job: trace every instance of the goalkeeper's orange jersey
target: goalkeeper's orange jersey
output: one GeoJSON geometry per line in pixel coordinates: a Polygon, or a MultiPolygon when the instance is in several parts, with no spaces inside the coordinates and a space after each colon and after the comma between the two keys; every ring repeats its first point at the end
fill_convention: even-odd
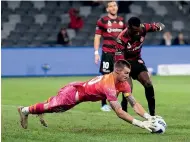
{"type": "Polygon", "coordinates": [[[130,94],[131,91],[130,86],[128,83],[129,82],[123,82],[115,83],[114,77],[112,73],[101,76],[98,76],[88,81],[81,83],[72,83],[72,85],[76,87],[79,92],[79,99],[81,102],[84,101],[97,101],[101,100],[106,99],[109,101],[117,101],[118,94],[121,92],[125,93],[126,96],[130,94]]]}

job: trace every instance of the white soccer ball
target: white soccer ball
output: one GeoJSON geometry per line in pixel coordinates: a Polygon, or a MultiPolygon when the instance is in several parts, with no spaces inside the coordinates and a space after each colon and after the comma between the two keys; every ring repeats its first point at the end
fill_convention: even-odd
{"type": "Polygon", "coordinates": [[[153,133],[163,134],[166,130],[167,125],[165,121],[163,121],[165,120],[161,118],[157,118],[152,122],[156,127],[156,128],[152,130],[152,134],[153,133]]]}

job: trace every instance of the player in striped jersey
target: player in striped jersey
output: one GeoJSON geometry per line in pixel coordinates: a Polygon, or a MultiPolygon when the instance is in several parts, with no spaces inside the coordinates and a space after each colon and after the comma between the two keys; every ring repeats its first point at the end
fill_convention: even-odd
{"type": "MultiPolygon", "coordinates": [[[[148,102],[149,111],[151,115],[155,116],[155,105],[154,90],[153,85],[149,76],[147,68],[142,58],[141,57],[141,51],[143,43],[145,39],[146,34],[149,32],[156,32],[161,31],[166,27],[161,23],[141,23],[140,19],[136,17],[131,17],[128,21],[128,23],[127,28],[120,33],[117,39],[117,42],[116,47],[119,52],[123,51],[123,58],[128,61],[131,65],[131,71],[130,76],[135,80],[137,80],[144,86],[146,98],[148,102]]],[[[123,99],[124,103],[123,108],[127,110],[126,99],[123,99]]],[[[130,81],[131,87],[132,85],[132,81],[130,81]]]]}
{"type": "MultiPolygon", "coordinates": [[[[107,74],[113,71],[114,58],[115,52],[115,40],[121,31],[126,27],[124,22],[124,18],[119,16],[117,16],[118,7],[116,2],[114,1],[108,1],[107,3],[107,7],[106,9],[108,13],[108,15],[101,18],[97,21],[96,28],[95,36],[94,41],[94,47],[95,53],[94,51],[95,57],[95,63],[98,64],[100,57],[98,51],[100,45],[100,41],[101,37],[103,38],[102,53],[100,67],[100,73],[104,75],[105,74],[107,74]]],[[[110,111],[110,109],[108,105],[106,104],[106,100],[103,100],[102,102],[102,106],[101,110],[104,111],[110,111]]]]}

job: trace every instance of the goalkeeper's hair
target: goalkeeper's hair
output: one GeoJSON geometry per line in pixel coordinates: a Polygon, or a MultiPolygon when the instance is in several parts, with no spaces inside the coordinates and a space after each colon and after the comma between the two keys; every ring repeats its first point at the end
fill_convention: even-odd
{"type": "Polygon", "coordinates": [[[134,27],[139,27],[141,23],[140,19],[137,17],[131,17],[128,21],[128,22],[129,27],[136,26],[134,27]]]}
{"type": "Polygon", "coordinates": [[[119,60],[114,64],[114,68],[117,68],[124,69],[122,68],[126,67],[130,69],[131,69],[131,67],[130,63],[125,60],[119,60]]]}

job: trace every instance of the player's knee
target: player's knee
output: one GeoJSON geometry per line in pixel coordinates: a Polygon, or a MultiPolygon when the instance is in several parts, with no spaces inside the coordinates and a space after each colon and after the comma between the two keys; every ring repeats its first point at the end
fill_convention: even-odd
{"type": "Polygon", "coordinates": [[[149,87],[153,87],[153,85],[151,81],[150,80],[146,80],[145,82],[144,80],[144,87],[148,88],[149,87]]]}
{"type": "Polygon", "coordinates": [[[45,103],[44,106],[44,110],[48,110],[49,103],[45,103]]]}

